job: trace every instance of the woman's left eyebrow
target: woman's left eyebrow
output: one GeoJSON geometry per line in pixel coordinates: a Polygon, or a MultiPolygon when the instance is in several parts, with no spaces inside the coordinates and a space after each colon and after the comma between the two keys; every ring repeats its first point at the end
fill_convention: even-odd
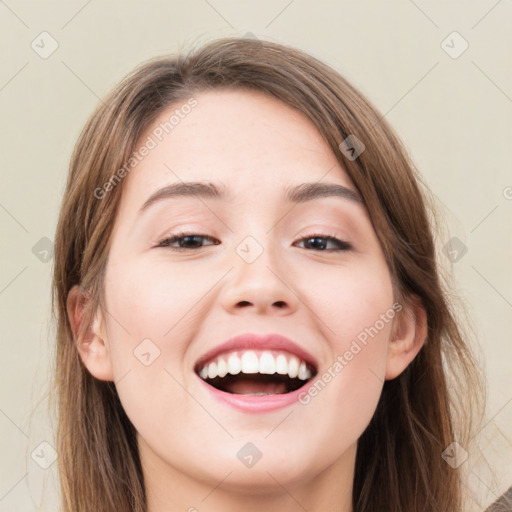
{"type": "MultiPolygon", "coordinates": [[[[160,188],[149,197],[142,206],[140,210],[141,213],[154,203],[163,199],[179,197],[195,197],[225,200],[230,200],[233,196],[223,184],[217,184],[210,182],[187,182],[181,181],[160,188]]],[[[292,186],[285,189],[285,198],[288,202],[301,203],[325,197],[339,197],[361,205],[363,202],[359,193],[351,188],[339,184],[331,183],[326,183],[312,182],[292,186]]]]}
{"type": "Polygon", "coordinates": [[[362,199],[358,192],[348,187],[339,184],[329,183],[311,182],[313,183],[303,183],[286,189],[285,196],[289,202],[299,203],[325,197],[339,197],[359,204],[363,204],[362,199]]]}

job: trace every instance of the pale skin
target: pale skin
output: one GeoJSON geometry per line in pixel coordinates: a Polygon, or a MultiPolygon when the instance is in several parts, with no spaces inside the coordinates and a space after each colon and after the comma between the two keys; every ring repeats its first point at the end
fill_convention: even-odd
{"type": "MultiPolygon", "coordinates": [[[[136,429],[148,500],[148,512],[187,511],[331,511],[350,512],[357,441],[373,416],[385,380],[398,376],[416,356],[426,337],[425,311],[416,303],[408,303],[307,405],[297,403],[274,411],[246,413],[214,400],[204,390],[193,368],[196,361],[209,349],[240,333],[277,333],[287,336],[314,355],[319,362],[318,375],[328,370],[364,328],[373,325],[395,302],[389,270],[373,226],[363,205],[346,197],[322,197],[294,205],[284,199],[285,188],[303,183],[333,183],[358,192],[311,120],[277,100],[258,92],[228,90],[197,93],[198,104],[125,179],[120,208],[115,222],[105,279],[105,299],[86,335],[77,343],[80,356],[93,377],[115,382],[123,407],[136,429]],[[232,199],[181,197],[159,199],[141,213],[140,208],[157,189],[181,181],[212,182],[227,189],[232,199]],[[207,237],[180,250],[158,246],[159,241],[182,230],[207,237]],[[263,248],[260,257],[248,264],[235,249],[249,235],[263,248]],[[132,352],[146,338],[160,350],[160,355],[147,367],[132,352]],[[258,463],[248,469],[236,454],[249,441],[263,454],[258,463]],[[350,244],[350,250],[336,250],[338,245],[327,240],[323,249],[307,242],[319,234],[332,235],[350,244]]],[[[81,320],[83,304],[75,286],[68,296],[68,314],[75,333],[81,320]]],[[[169,117],[175,104],[154,123],[153,127],[169,117]]],[[[139,139],[144,142],[152,128],[139,139]]]]}

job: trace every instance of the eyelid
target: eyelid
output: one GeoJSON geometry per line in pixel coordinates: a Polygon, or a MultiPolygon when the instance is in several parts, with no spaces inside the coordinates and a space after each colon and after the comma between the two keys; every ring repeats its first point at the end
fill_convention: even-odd
{"type": "Polygon", "coordinates": [[[339,251],[337,252],[353,250],[353,245],[349,241],[337,234],[329,231],[323,232],[314,231],[313,233],[309,233],[305,235],[300,236],[297,241],[302,242],[302,241],[314,238],[320,238],[337,243],[337,244],[343,248],[340,248],[332,250],[316,251],[314,252],[324,252],[339,251]]]}
{"type": "MultiPolygon", "coordinates": [[[[159,248],[166,248],[175,251],[183,252],[188,251],[196,251],[199,249],[213,245],[219,245],[218,243],[214,243],[191,248],[189,247],[176,247],[169,245],[185,237],[197,237],[211,241],[217,240],[216,238],[207,234],[203,233],[198,230],[183,230],[170,234],[166,235],[158,241],[156,247],[159,248]]],[[[329,253],[334,252],[341,252],[353,250],[353,244],[337,234],[329,231],[325,232],[316,231],[299,236],[298,236],[295,242],[303,242],[310,239],[317,238],[323,239],[337,244],[338,248],[332,249],[316,250],[310,249],[314,252],[325,252],[329,253]]]]}
{"type": "MultiPolygon", "coordinates": [[[[182,238],[190,236],[195,236],[210,240],[211,241],[217,239],[210,235],[198,231],[190,230],[185,231],[179,231],[175,233],[172,233],[165,235],[157,241],[156,247],[167,248],[179,251],[196,250],[198,249],[190,248],[172,247],[169,245],[164,245],[164,242],[173,242],[182,238]]],[[[214,243],[199,247],[200,248],[205,247],[211,245],[220,245],[214,243]]]]}

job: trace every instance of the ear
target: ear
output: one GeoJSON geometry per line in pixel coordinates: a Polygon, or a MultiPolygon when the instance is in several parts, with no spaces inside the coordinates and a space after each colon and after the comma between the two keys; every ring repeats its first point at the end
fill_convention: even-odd
{"type": "Polygon", "coordinates": [[[388,380],[394,379],[402,373],[412,361],[423,346],[425,342],[427,334],[427,317],[426,312],[419,298],[415,296],[409,299],[407,304],[398,312],[394,320],[391,339],[389,343],[385,378],[388,380]]]}
{"type": "Polygon", "coordinates": [[[100,307],[95,313],[91,325],[82,324],[91,316],[86,314],[91,306],[90,300],[89,296],[82,291],[78,285],[74,285],[68,294],[67,301],[67,312],[73,335],[73,338],[82,361],[91,374],[99,380],[114,380],[114,374],[106,335],[103,331],[104,320],[100,307]]]}

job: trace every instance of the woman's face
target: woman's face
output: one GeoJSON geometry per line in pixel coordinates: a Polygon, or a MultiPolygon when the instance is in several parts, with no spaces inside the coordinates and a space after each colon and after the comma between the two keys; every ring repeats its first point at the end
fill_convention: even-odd
{"type": "MultiPolygon", "coordinates": [[[[165,111],[138,142],[150,149],[127,177],[114,228],[105,279],[105,297],[100,334],[108,351],[108,361],[95,376],[115,381],[123,407],[137,431],[142,461],[147,471],[201,481],[212,488],[225,478],[223,487],[261,489],[302,485],[330,472],[351,474],[357,441],[373,415],[387,374],[388,352],[396,310],[389,271],[369,217],[352,182],[316,128],[306,117],[275,99],[259,92],[224,90],[196,94],[197,104],[171,125],[164,125],[184,102],[165,111]],[[220,196],[204,193],[205,188],[188,188],[188,194],[174,195],[157,192],[171,186],[190,182],[214,185],[220,196]],[[252,341],[241,338],[239,344],[222,347],[225,342],[246,334],[258,335],[252,341]],[[207,380],[218,372],[227,375],[207,384],[207,380]],[[182,232],[193,235],[173,241],[169,239],[182,232]],[[283,343],[272,334],[287,338],[292,344],[283,343]],[[329,193],[326,185],[339,187],[329,193]],[[300,390],[286,392],[302,383],[300,390]]],[[[88,368],[95,374],[94,362],[88,368]]]]}

